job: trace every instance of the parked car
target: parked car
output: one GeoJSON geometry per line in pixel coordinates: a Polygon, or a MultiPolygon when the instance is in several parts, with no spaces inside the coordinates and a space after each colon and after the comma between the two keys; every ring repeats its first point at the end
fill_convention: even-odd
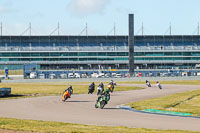
{"type": "Polygon", "coordinates": [[[119,73],[118,72],[115,76],[114,74],[114,78],[121,78],[123,76],[119,73]]]}
{"type": "Polygon", "coordinates": [[[110,78],[111,76],[111,74],[110,73],[106,73],[105,76],[105,78],[110,78]]]}

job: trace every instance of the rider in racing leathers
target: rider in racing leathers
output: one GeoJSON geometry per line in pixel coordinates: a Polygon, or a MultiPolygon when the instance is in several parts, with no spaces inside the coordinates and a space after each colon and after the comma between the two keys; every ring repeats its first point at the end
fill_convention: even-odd
{"type": "Polygon", "coordinates": [[[69,85],[71,86],[64,91],[65,92],[67,91],[71,94],[69,98],[71,98],[71,96],[73,93],[73,89],[71,85],[69,85]]]}
{"type": "Polygon", "coordinates": [[[116,85],[116,84],[112,79],[108,85],[112,85],[112,91],[114,89],[114,85],[116,85]]]}
{"type": "MultiPolygon", "coordinates": [[[[110,92],[109,94],[110,90],[108,89],[106,89],[102,94],[98,96],[97,103],[103,95],[108,99],[109,102],[110,98],[110,92]]],[[[107,100],[106,103],[107,105],[107,100]]]]}
{"type": "Polygon", "coordinates": [[[97,86],[100,87],[104,90],[104,86],[103,82],[99,82],[101,83],[97,86]]]}

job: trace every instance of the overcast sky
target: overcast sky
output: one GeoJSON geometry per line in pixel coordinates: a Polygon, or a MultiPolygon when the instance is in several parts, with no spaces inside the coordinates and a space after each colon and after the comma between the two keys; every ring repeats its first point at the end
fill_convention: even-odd
{"type": "MultiPolygon", "coordinates": [[[[56,27],[59,21],[60,27],[60,34],[67,35],[78,35],[84,28],[87,21],[88,27],[88,35],[107,35],[112,29],[115,22],[116,24],[116,35],[128,35],[128,13],[135,13],[135,33],[141,34],[139,31],[143,21],[144,27],[144,34],[149,35],[158,35],[169,34],[168,29],[171,22],[172,28],[172,34],[185,35],[192,35],[197,33],[197,25],[200,20],[200,0],[0,0],[0,20],[3,24],[3,35],[18,35],[22,34],[25,29],[29,26],[29,22],[31,22],[32,28],[32,34],[39,35],[49,35],[56,27]]],[[[114,33],[112,31],[111,35],[114,33]]],[[[84,35],[85,33],[81,34],[84,35]]]]}

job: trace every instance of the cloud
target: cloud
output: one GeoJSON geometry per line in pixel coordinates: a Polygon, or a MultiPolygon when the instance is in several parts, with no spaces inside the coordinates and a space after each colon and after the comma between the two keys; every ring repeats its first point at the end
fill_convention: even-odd
{"type": "Polygon", "coordinates": [[[127,14],[133,13],[137,12],[132,9],[126,8],[124,8],[119,7],[115,9],[117,13],[123,14],[127,14]]]}
{"type": "Polygon", "coordinates": [[[0,6],[0,13],[3,13],[6,9],[1,5],[0,6]]]}
{"type": "Polygon", "coordinates": [[[13,9],[9,7],[7,7],[4,5],[5,6],[0,5],[0,14],[7,13],[11,13],[15,12],[15,13],[19,11],[14,9],[13,9]]]}
{"type": "Polygon", "coordinates": [[[93,14],[102,13],[103,11],[110,2],[112,0],[71,0],[68,5],[67,7],[69,11],[70,11],[72,15],[81,16],[87,16],[93,14]]]}

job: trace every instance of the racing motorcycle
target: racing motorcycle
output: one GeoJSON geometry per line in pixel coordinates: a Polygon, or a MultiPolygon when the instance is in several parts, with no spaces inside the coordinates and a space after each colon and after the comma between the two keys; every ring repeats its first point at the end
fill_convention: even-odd
{"type": "Polygon", "coordinates": [[[110,93],[109,95],[110,90],[108,89],[106,89],[105,93],[99,96],[96,102],[95,107],[95,108],[99,108],[103,109],[106,104],[107,104],[110,99],[110,93]]]}
{"type": "Polygon", "coordinates": [[[97,89],[97,95],[101,95],[103,93],[104,89],[100,86],[98,86],[97,89]]]}
{"type": "Polygon", "coordinates": [[[110,83],[109,83],[107,87],[108,87],[108,88],[111,92],[111,94],[114,90],[114,86],[116,86],[116,83],[114,82],[110,83]]]}
{"type": "Polygon", "coordinates": [[[70,97],[72,93],[69,91],[65,91],[62,96],[62,101],[65,102],[69,97],[70,99],[70,97]]]}
{"type": "Polygon", "coordinates": [[[92,94],[94,92],[95,88],[95,84],[91,84],[88,88],[88,94],[92,94]]]}
{"type": "Polygon", "coordinates": [[[156,85],[160,88],[158,89],[162,89],[162,87],[160,83],[156,85]]]}
{"type": "Polygon", "coordinates": [[[149,81],[145,83],[147,84],[146,85],[149,87],[151,87],[151,85],[149,81]]]}

